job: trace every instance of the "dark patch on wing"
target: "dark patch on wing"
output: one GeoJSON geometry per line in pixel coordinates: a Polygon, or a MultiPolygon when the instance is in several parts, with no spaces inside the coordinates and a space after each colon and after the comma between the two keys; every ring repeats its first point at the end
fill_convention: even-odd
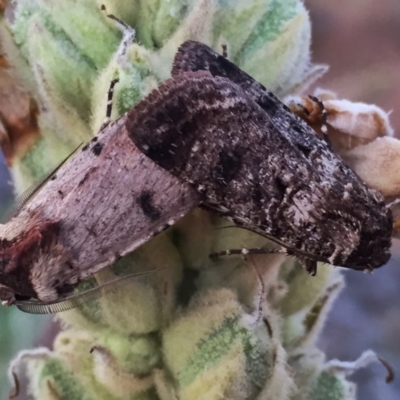
{"type": "Polygon", "coordinates": [[[156,208],[152,203],[152,194],[147,191],[143,191],[139,196],[136,201],[142,210],[145,216],[147,216],[151,221],[155,221],[159,219],[161,215],[161,211],[156,208]]]}
{"type": "Polygon", "coordinates": [[[91,149],[91,150],[95,156],[99,156],[103,148],[103,145],[101,143],[97,142],[98,143],[95,143],[91,149]]]}
{"type": "Polygon", "coordinates": [[[297,142],[299,143],[296,143],[297,148],[303,153],[306,158],[309,158],[309,156],[311,152],[313,149],[311,146],[307,146],[306,144],[297,142]]]}
{"type": "Polygon", "coordinates": [[[279,201],[283,201],[287,188],[287,186],[282,180],[280,176],[278,176],[280,175],[276,176],[274,181],[276,190],[276,193],[274,193],[275,198],[279,201]]]}
{"type": "Polygon", "coordinates": [[[259,97],[254,99],[259,106],[265,111],[266,111],[269,116],[273,115],[280,110],[281,106],[281,103],[278,103],[276,99],[268,95],[270,93],[268,92],[264,93],[261,93],[259,97]]]}
{"type": "Polygon", "coordinates": [[[84,177],[79,181],[78,186],[84,185],[82,184],[87,180],[89,173],[85,173],[84,177]]]}
{"type": "Polygon", "coordinates": [[[225,58],[219,55],[215,61],[216,62],[209,62],[208,66],[209,68],[209,72],[214,76],[231,77],[229,76],[235,75],[237,67],[235,65],[225,58]]]}
{"type": "Polygon", "coordinates": [[[219,158],[218,162],[216,166],[212,172],[212,177],[216,180],[225,185],[226,185],[233,179],[234,179],[241,167],[241,156],[237,153],[221,150],[219,153],[219,158]]]}
{"type": "MultiPolygon", "coordinates": [[[[154,105],[149,104],[146,108],[144,106],[141,112],[141,121],[133,126],[129,124],[130,117],[128,114],[128,131],[135,144],[143,153],[169,172],[174,169],[178,170],[182,170],[186,164],[193,144],[196,138],[188,133],[198,130],[199,121],[194,118],[188,118],[187,109],[184,98],[178,97],[171,94],[170,98],[171,102],[162,102],[154,111],[154,105]]],[[[152,99],[157,101],[158,93],[153,93],[152,99]]],[[[131,112],[133,117],[137,109],[134,108],[131,112]]]]}
{"type": "Polygon", "coordinates": [[[264,194],[259,184],[260,183],[254,183],[254,187],[251,193],[251,197],[253,201],[256,206],[261,208],[262,206],[262,201],[264,197],[264,194]]]}
{"type": "Polygon", "coordinates": [[[167,140],[163,140],[161,143],[153,144],[149,146],[145,147],[141,147],[141,145],[139,142],[138,146],[143,153],[151,159],[157,162],[161,166],[167,170],[171,170],[175,163],[174,159],[176,158],[171,152],[173,151],[171,144],[167,140]]]}

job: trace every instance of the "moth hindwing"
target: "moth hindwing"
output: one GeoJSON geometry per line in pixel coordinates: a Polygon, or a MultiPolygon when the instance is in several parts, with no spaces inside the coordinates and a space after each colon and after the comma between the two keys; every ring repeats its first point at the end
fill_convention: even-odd
{"type": "Polygon", "coordinates": [[[289,254],[295,255],[312,271],[318,260],[361,270],[380,267],[389,260],[392,228],[392,217],[379,193],[366,187],[354,172],[344,164],[325,141],[318,137],[312,129],[293,113],[269,91],[232,63],[203,44],[190,41],[183,44],[177,53],[172,71],[173,78],[167,81],[129,112],[126,124],[131,139],[145,154],[163,168],[192,186],[199,193],[206,208],[232,220],[237,224],[266,236],[287,248],[289,254]]]}
{"type": "Polygon", "coordinates": [[[129,138],[122,118],[109,125],[71,160],[58,170],[56,179],[48,181],[22,209],[18,215],[0,228],[0,298],[6,305],[31,298],[46,302],[59,301],[69,296],[74,287],[81,281],[114,262],[122,256],[129,253],[172,224],[199,204],[199,195],[190,186],[158,166],[137,149],[129,138]]]}

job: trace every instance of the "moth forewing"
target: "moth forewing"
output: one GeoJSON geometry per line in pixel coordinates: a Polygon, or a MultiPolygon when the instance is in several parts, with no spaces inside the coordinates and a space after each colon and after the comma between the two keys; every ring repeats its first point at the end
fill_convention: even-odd
{"type": "Polygon", "coordinates": [[[16,299],[35,298],[45,302],[57,300],[68,295],[77,283],[132,251],[180,218],[199,203],[199,196],[191,187],[158,166],[137,149],[128,137],[123,118],[106,128],[77,154],[72,161],[63,166],[57,173],[56,179],[49,181],[23,209],[17,217],[0,228],[0,283],[2,287],[3,301],[11,303],[16,299]]]}
{"type": "Polygon", "coordinates": [[[20,213],[23,208],[39,191],[47,182],[50,178],[55,177],[56,172],[71,158],[82,145],[80,145],[71,153],[60,163],[46,174],[41,179],[34,183],[28,188],[16,199],[14,203],[6,212],[0,219],[0,224],[4,224],[8,223],[11,219],[16,217],[20,213]]]}
{"type": "Polygon", "coordinates": [[[205,206],[232,220],[240,225],[274,238],[288,248],[288,253],[298,256],[305,263],[318,260],[361,270],[376,268],[386,263],[390,256],[392,225],[391,211],[387,210],[380,193],[366,187],[358,177],[307,124],[294,114],[269,91],[229,61],[206,46],[196,42],[185,42],[178,51],[172,72],[174,77],[149,95],[128,114],[127,128],[134,143],[147,155],[165,169],[192,185],[201,195],[205,206]],[[146,134],[151,129],[152,135],[146,134]]]}

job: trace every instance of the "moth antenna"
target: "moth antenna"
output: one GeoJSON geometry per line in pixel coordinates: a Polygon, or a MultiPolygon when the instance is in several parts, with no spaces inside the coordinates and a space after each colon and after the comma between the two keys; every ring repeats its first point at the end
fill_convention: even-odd
{"type": "Polygon", "coordinates": [[[34,300],[26,301],[15,301],[14,305],[21,311],[32,314],[53,314],[70,310],[74,308],[82,306],[111,292],[119,289],[123,285],[129,283],[131,279],[137,279],[137,278],[159,272],[168,268],[164,268],[156,271],[147,271],[138,273],[134,273],[121,277],[120,277],[96,287],[80,293],[74,294],[63,299],[50,302],[42,302],[34,300]]]}
{"type": "Polygon", "coordinates": [[[106,116],[100,128],[100,132],[101,131],[110,123],[113,104],[114,89],[116,84],[119,82],[119,78],[114,78],[110,83],[109,89],[108,92],[107,101],[106,116]]]}
{"type": "Polygon", "coordinates": [[[320,122],[321,126],[320,128],[322,133],[325,140],[328,144],[331,144],[328,135],[327,114],[327,112],[324,104],[322,100],[315,96],[311,95],[308,95],[309,99],[316,103],[318,106],[320,110],[321,115],[320,118],[320,122]]]}
{"type": "Polygon", "coordinates": [[[120,44],[116,54],[117,58],[125,55],[127,50],[128,46],[134,42],[136,37],[136,31],[130,26],[123,21],[112,14],[108,14],[105,5],[101,5],[101,10],[104,11],[106,16],[112,20],[116,21],[118,28],[123,32],[123,38],[120,44]]]}
{"type": "Polygon", "coordinates": [[[283,248],[276,249],[258,248],[244,248],[240,249],[233,249],[217,252],[212,253],[208,256],[211,258],[215,258],[223,256],[236,255],[241,255],[262,254],[273,254],[280,253],[287,254],[287,250],[283,248]]]}
{"type": "Polygon", "coordinates": [[[33,199],[42,187],[51,179],[55,179],[55,175],[58,170],[75,154],[82,145],[81,143],[63,160],[54,168],[43,177],[39,180],[35,182],[19,196],[18,196],[13,205],[0,219],[0,224],[4,224],[8,223],[11,219],[17,217],[28,202],[33,199]]]}

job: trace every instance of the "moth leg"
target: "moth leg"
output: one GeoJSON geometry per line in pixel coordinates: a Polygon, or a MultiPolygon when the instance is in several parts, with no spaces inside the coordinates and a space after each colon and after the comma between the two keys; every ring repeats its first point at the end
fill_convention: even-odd
{"type": "MultiPolygon", "coordinates": [[[[112,14],[108,14],[105,5],[101,5],[101,10],[104,11],[107,17],[115,21],[116,21],[118,28],[122,31],[123,35],[122,40],[114,57],[118,61],[122,62],[126,54],[128,47],[135,41],[136,35],[136,31],[122,20],[116,17],[112,14]]],[[[109,124],[111,115],[112,107],[112,102],[114,91],[114,86],[120,79],[116,78],[111,81],[108,93],[108,100],[107,104],[106,117],[100,129],[100,131],[102,130],[109,124]]]]}
{"type": "Polygon", "coordinates": [[[136,37],[136,31],[130,26],[123,21],[112,14],[108,14],[105,5],[101,5],[101,10],[104,11],[107,17],[115,21],[116,21],[118,28],[123,32],[123,38],[116,53],[116,58],[118,59],[125,55],[127,50],[128,46],[133,43],[136,37]]]}
{"type": "Polygon", "coordinates": [[[112,14],[108,14],[107,11],[106,7],[103,3],[100,8],[101,8],[102,11],[104,11],[107,17],[116,21],[120,28],[124,33],[126,31],[133,32],[131,31],[135,32],[135,30],[123,21],[112,14]]]}
{"type": "Polygon", "coordinates": [[[101,131],[110,123],[113,103],[114,90],[115,86],[119,81],[119,80],[120,79],[116,78],[110,82],[110,85],[108,91],[107,101],[106,116],[100,128],[100,132],[101,131]]]}
{"type": "Polygon", "coordinates": [[[215,258],[223,256],[233,255],[266,254],[273,254],[280,253],[287,254],[287,253],[286,249],[282,248],[277,249],[257,248],[244,248],[240,249],[233,249],[217,252],[212,253],[208,256],[211,258],[215,258]]]}

